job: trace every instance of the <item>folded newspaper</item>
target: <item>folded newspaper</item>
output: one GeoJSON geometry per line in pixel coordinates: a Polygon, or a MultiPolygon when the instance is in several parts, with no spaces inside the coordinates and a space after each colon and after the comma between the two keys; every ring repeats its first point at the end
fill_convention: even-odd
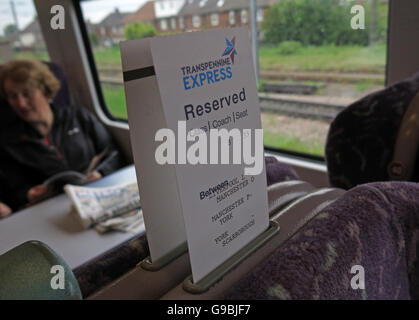
{"type": "Polygon", "coordinates": [[[87,187],[72,185],[67,185],[63,188],[73,203],[72,210],[76,215],[84,228],[94,227],[98,232],[103,233],[110,230],[115,230],[133,233],[138,233],[144,228],[144,224],[139,195],[138,186],[136,182],[130,182],[108,187],[87,187]]]}

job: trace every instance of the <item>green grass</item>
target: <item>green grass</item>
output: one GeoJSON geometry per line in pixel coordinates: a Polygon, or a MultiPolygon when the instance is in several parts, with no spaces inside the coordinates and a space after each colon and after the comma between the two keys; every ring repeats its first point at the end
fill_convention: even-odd
{"type": "Polygon", "coordinates": [[[110,48],[106,48],[94,49],[93,52],[96,63],[100,69],[101,66],[106,66],[119,67],[122,71],[121,63],[121,59],[119,46],[115,46],[110,48]]]}
{"type": "MultiPolygon", "coordinates": [[[[272,47],[264,45],[260,46],[259,50],[260,66],[261,70],[270,70],[274,69],[286,72],[299,71],[316,72],[355,72],[378,73],[384,73],[386,61],[386,44],[379,44],[371,47],[355,46],[336,46],[332,45],[316,47],[312,46],[303,47],[294,54],[290,55],[281,55],[278,51],[278,47],[272,47]]],[[[100,49],[94,49],[95,60],[98,66],[111,66],[120,68],[121,62],[119,47],[116,46],[112,48],[100,49]]]]}
{"type": "Polygon", "coordinates": [[[26,51],[28,52],[18,52],[14,53],[14,59],[36,59],[44,61],[51,61],[47,52],[32,52],[26,51]]]}
{"type": "MultiPolygon", "coordinates": [[[[259,49],[260,67],[263,70],[279,70],[285,72],[299,71],[316,72],[349,72],[384,73],[386,62],[386,44],[378,44],[370,47],[356,46],[336,46],[332,45],[322,46],[309,46],[299,49],[295,54],[289,55],[283,55],[279,53],[278,46],[273,46],[261,45],[259,49]]],[[[94,56],[98,67],[110,67],[121,68],[121,59],[119,46],[115,46],[111,48],[102,48],[94,49],[94,56]]],[[[47,53],[40,53],[22,52],[14,54],[16,58],[36,58],[44,60],[50,60],[47,53]]]]}
{"type": "Polygon", "coordinates": [[[355,85],[355,89],[361,92],[363,92],[370,89],[371,88],[375,85],[375,83],[371,81],[365,80],[361,81],[358,81],[355,85]]]}
{"type": "Polygon", "coordinates": [[[127,113],[124,90],[122,86],[102,85],[103,94],[105,99],[106,104],[112,115],[118,118],[127,119],[127,113]]]}
{"type": "Polygon", "coordinates": [[[304,47],[296,53],[292,55],[283,55],[279,54],[277,47],[262,46],[259,50],[260,66],[261,70],[269,70],[274,69],[289,72],[295,71],[318,72],[351,72],[384,73],[386,61],[386,47],[383,43],[372,47],[352,46],[324,46],[318,47],[312,46],[304,47]]]}
{"type": "Polygon", "coordinates": [[[297,138],[293,137],[289,135],[279,133],[275,133],[264,130],[264,145],[269,147],[280,148],[294,151],[298,152],[311,154],[315,155],[324,156],[324,143],[318,141],[311,144],[308,144],[303,142],[297,138]]]}

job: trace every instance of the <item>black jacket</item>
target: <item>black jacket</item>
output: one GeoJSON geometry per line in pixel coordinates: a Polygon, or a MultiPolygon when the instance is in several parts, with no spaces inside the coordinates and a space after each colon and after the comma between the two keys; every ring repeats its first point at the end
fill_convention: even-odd
{"type": "Polygon", "coordinates": [[[6,131],[2,129],[0,147],[0,201],[4,202],[15,211],[27,203],[26,195],[28,190],[35,185],[41,184],[49,177],[59,172],[71,170],[81,172],[85,172],[92,158],[107,148],[107,157],[102,161],[99,172],[104,176],[114,171],[124,165],[122,157],[116,149],[111,137],[102,124],[89,112],[85,108],[63,107],[51,107],[54,114],[54,121],[49,137],[49,146],[36,130],[23,121],[18,121],[6,131]]]}

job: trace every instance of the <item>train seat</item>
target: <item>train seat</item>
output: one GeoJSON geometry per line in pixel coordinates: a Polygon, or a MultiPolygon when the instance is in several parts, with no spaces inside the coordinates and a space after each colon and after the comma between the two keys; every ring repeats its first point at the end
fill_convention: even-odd
{"type": "Polygon", "coordinates": [[[72,271],[63,259],[44,243],[37,241],[28,241],[8,251],[0,256],[0,300],[81,300],[82,297],[78,283],[72,271]]]}
{"type": "Polygon", "coordinates": [[[414,99],[419,91],[419,72],[410,78],[395,84],[383,90],[371,94],[350,105],[338,115],[331,124],[328,135],[325,151],[329,177],[331,185],[340,188],[349,189],[359,184],[377,181],[402,180],[407,181],[419,181],[419,160],[416,156],[419,142],[419,96],[414,99]]]}
{"type": "Polygon", "coordinates": [[[269,186],[277,182],[287,181],[292,180],[300,180],[299,176],[291,166],[281,163],[273,156],[266,156],[265,159],[266,170],[267,180],[267,185],[269,186]]]}
{"type": "Polygon", "coordinates": [[[117,279],[133,268],[142,260],[149,255],[149,250],[146,235],[144,234],[140,236],[123,243],[109,251],[73,270],[75,276],[79,284],[79,286],[84,298],[87,298],[108,284],[117,279]]]}
{"type": "Polygon", "coordinates": [[[279,225],[279,232],[277,233],[259,248],[248,256],[240,263],[236,265],[232,271],[222,276],[218,281],[209,287],[202,290],[193,288],[191,290],[187,280],[175,287],[160,298],[162,299],[169,300],[219,299],[223,299],[224,295],[239,281],[269,257],[277,248],[281,246],[301,228],[312,219],[322,212],[322,210],[341,196],[345,191],[341,189],[329,188],[325,188],[315,190],[295,199],[289,203],[283,208],[277,212],[271,215],[271,220],[276,221],[279,225]]]}
{"type": "Polygon", "coordinates": [[[418,238],[419,226],[419,184],[410,182],[376,182],[353,188],[323,210],[288,241],[250,273],[244,277],[220,297],[224,299],[411,299],[417,299],[419,295],[419,263],[417,254],[419,246],[418,238]]]}
{"type": "MultiPolygon", "coordinates": [[[[93,299],[156,299],[161,297],[165,293],[183,281],[191,273],[188,254],[184,253],[178,257],[161,269],[152,271],[144,269],[141,264],[141,259],[132,259],[129,255],[129,250],[121,254],[121,250],[117,248],[104,257],[101,257],[95,262],[83,267],[79,270],[75,270],[75,273],[78,278],[84,296],[93,299]],[[105,262],[108,258],[112,259],[112,256],[118,256],[122,259],[126,260],[131,259],[130,262],[123,264],[109,263],[105,262]],[[121,275],[118,277],[113,277],[114,281],[110,281],[112,277],[108,276],[101,276],[105,274],[121,275]],[[96,277],[83,276],[83,274],[96,274],[101,275],[96,277]]],[[[285,164],[279,163],[277,159],[273,157],[266,157],[265,159],[268,189],[267,188],[270,215],[274,215],[282,208],[292,201],[307,194],[315,188],[309,184],[298,180],[298,176],[292,168],[285,164]]]]}

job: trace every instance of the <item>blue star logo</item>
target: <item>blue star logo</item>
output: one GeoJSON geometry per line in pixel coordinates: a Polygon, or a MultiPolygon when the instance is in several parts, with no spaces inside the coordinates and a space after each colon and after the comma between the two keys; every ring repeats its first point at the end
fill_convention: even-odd
{"type": "Polygon", "coordinates": [[[226,38],[226,46],[227,46],[222,55],[223,56],[229,55],[233,64],[234,64],[234,56],[237,55],[237,52],[235,48],[235,37],[233,37],[231,41],[226,38]]]}

